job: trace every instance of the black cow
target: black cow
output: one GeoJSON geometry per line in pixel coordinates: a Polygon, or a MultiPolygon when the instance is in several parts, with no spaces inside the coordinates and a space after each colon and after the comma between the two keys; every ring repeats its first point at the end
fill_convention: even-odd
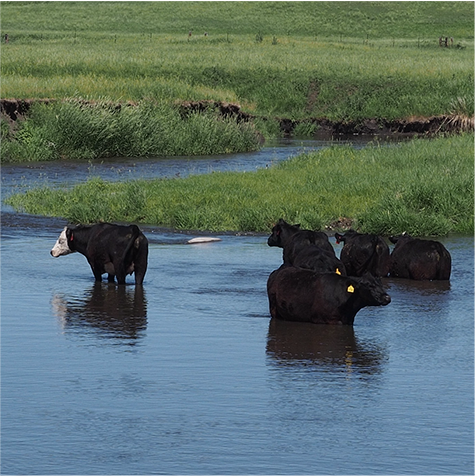
{"type": "Polygon", "coordinates": [[[283,260],[284,264],[321,272],[328,272],[346,275],[345,265],[335,256],[334,250],[328,239],[328,236],[323,232],[307,230],[301,230],[299,225],[291,225],[280,219],[278,223],[273,227],[271,236],[268,239],[268,245],[282,247],[283,249],[283,260]]]}
{"type": "Polygon", "coordinates": [[[270,247],[275,246],[285,249],[292,242],[303,244],[314,244],[325,250],[326,250],[335,255],[334,249],[329,241],[328,237],[324,232],[307,230],[302,230],[299,224],[295,225],[290,225],[281,218],[276,225],[272,228],[272,233],[268,239],[268,244],[270,247]]]}
{"type": "Polygon", "coordinates": [[[148,240],[136,225],[126,226],[104,223],[87,226],[83,225],[75,226],[66,226],[59,237],[51,252],[52,257],[57,257],[76,252],[83,254],[87,258],[96,280],[101,282],[103,273],[108,273],[108,282],[114,282],[115,275],[119,284],[125,284],[126,275],[135,273],[135,285],[142,285],[147,268],[148,250],[148,240]]]}
{"type": "Polygon", "coordinates": [[[336,324],[353,325],[355,316],[360,309],[367,306],[377,306],[390,304],[391,299],[383,287],[380,280],[369,273],[359,278],[344,277],[337,274],[323,274],[304,269],[284,265],[272,272],[268,278],[267,289],[271,316],[278,319],[293,321],[311,322],[318,324],[336,324]]]}
{"type": "Polygon", "coordinates": [[[312,270],[316,272],[327,273],[336,273],[346,277],[347,274],[346,269],[343,263],[336,256],[314,244],[306,245],[299,244],[297,247],[295,243],[284,249],[284,258],[285,264],[294,266],[300,268],[312,270]],[[292,251],[288,252],[290,247],[292,251]]]}
{"type": "Polygon", "coordinates": [[[408,234],[404,233],[402,235],[389,237],[389,240],[396,245],[390,256],[390,276],[418,280],[449,280],[451,272],[451,256],[448,250],[440,242],[413,238],[408,234]]]}
{"type": "Polygon", "coordinates": [[[372,234],[362,234],[350,229],[345,234],[335,233],[337,244],[343,241],[344,245],[340,254],[340,259],[343,263],[349,276],[362,276],[365,272],[369,272],[375,276],[381,277],[385,277],[389,274],[390,260],[390,252],[387,244],[382,237],[372,234]]]}

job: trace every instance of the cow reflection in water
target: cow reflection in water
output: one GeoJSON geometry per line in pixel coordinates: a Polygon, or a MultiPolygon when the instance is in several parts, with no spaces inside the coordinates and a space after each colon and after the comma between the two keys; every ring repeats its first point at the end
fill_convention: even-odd
{"type": "Polygon", "coordinates": [[[353,326],[330,326],[307,323],[284,321],[273,318],[270,321],[267,348],[267,354],[279,365],[313,365],[326,368],[331,367],[335,369],[340,367],[349,373],[356,372],[360,374],[373,374],[380,373],[382,365],[387,357],[383,349],[370,345],[363,345],[355,338],[353,326]]]}
{"type": "Polygon", "coordinates": [[[103,337],[137,339],[147,327],[147,305],[143,287],[139,286],[133,287],[109,285],[99,283],[95,283],[91,290],[85,293],[83,297],[70,298],[63,296],[55,295],[52,300],[53,309],[65,330],[72,329],[91,328],[99,332],[103,337]]]}

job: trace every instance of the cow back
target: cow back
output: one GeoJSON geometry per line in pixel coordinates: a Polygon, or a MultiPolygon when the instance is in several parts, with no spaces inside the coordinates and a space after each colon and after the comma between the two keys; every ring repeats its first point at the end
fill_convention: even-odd
{"type": "Polygon", "coordinates": [[[359,234],[355,233],[345,240],[345,243],[341,251],[340,258],[347,270],[348,275],[360,277],[369,272],[375,276],[384,277],[388,275],[390,263],[390,253],[389,248],[385,241],[379,236],[370,234],[359,234]]]}
{"type": "Polygon", "coordinates": [[[361,278],[351,278],[329,273],[325,274],[316,273],[310,270],[283,265],[269,276],[267,287],[271,316],[278,319],[326,324],[341,324],[352,325],[356,314],[359,310],[366,306],[386,305],[390,302],[390,298],[386,293],[378,279],[368,275],[361,278]]]}
{"type": "Polygon", "coordinates": [[[323,273],[336,273],[345,276],[347,275],[346,268],[342,261],[335,256],[336,255],[316,245],[311,244],[306,246],[301,246],[293,258],[292,262],[288,263],[296,267],[314,270],[312,271],[323,273]]]}
{"type": "Polygon", "coordinates": [[[396,241],[396,245],[390,256],[390,276],[418,280],[449,280],[451,273],[451,256],[449,252],[442,243],[436,241],[419,239],[404,236],[398,239],[392,238],[396,241]]]}

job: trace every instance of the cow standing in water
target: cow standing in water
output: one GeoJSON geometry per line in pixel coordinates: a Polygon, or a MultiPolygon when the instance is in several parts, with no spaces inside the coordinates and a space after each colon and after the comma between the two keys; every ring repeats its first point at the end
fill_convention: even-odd
{"type": "MultiPolygon", "coordinates": [[[[313,244],[335,255],[334,249],[330,243],[328,237],[324,232],[318,231],[305,230],[301,229],[299,224],[295,225],[288,224],[284,219],[280,219],[276,225],[272,229],[272,233],[268,239],[268,247],[276,246],[284,249],[293,243],[306,244],[313,244]]],[[[284,251],[283,253],[283,260],[286,262],[284,251]]]]}
{"type": "Polygon", "coordinates": [[[418,280],[449,280],[451,272],[451,256],[448,250],[440,242],[413,238],[408,234],[404,233],[402,235],[389,237],[389,240],[396,245],[390,256],[390,276],[418,280]]]}
{"type": "Polygon", "coordinates": [[[136,285],[142,285],[147,268],[148,258],[148,240],[136,225],[126,226],[104,223],[88,226],[83,225],[75,226],[66,226],[60,235],[56,243],[50,252],[53,257],[63,256],[75,252],[83,254],[87,259],[90,265],[96,281],[101,281],[103,274],[108,273],[108,282],[113,282],[116,276],[118,284],[125,284],[126,275],[134,273],[136,285]]]}
{"type": "Polygon", "coordinates": [[[365,272],[369,272],[373,275],[379,277],[385,277],[389,274],[390,258],[389,247],[382,237],[371,234],[362,234],[350,229],[345,234],[335,233],[337,244],[343,241],[344,245],[340,254],[340,259],[343,263],[349,276],[362,276],[365,272]]]}
{"type": "Polygon", "coordinates": [[[369,273],[359,278],[344,277],[334,273],[317,273],[310,270],[283,265],[278,269],[272,272],[268,278],[267,287],[270,313],[273,318],[292,321],[309,322],[320,324],[353,325],[355,316],[360,309],[367,306],[383,306],[389,304],[391,299],[383,287],[380,280],[369,273]]]}
{"type": "Polygon", "coordinates": [[[335,256],[334,249],[330,243],[328,237],[323,231],[302,230],[299,225],[291,225],[280,219],[277,224],[273,227],[272,232],[268,239],[268,246],[275,246],[283,248],[283,263],[289,265],[301,268],[310,269],[320,272],[326,272],[346,275],[345,265],[335,256]]]}

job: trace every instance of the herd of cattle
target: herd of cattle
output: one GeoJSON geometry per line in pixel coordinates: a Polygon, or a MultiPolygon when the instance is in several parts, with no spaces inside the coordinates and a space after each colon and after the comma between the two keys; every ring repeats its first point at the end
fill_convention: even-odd
{"type": "MultiPolygon", "coordinates": [[[[345,243],[338,259],[327,234],[323,232],[301,229],[299,225],[290,225],[280,218],[268,239],[268,245],[283,248],[283,264],[269,275],[267,287],[271,317],[284,320],[311,322],[319,324],[339,324],[352,325],[357,311],[367,306],[386,306],[391,300],[380,279],[386,276],[419,280],[449,280],[451,272],[451,257],[447,249],[439,242],[412,238],[408,233],[388,238],[395,246],[391,253],[385,240],[377,235],[363,234],[350,230],[343,234],[335,233],[337,243],[345,243]]],[[[136,225],[126,226],[104,223],[93,225],[65,226],[51,252],[53,258],[76,252],[83,254],[89,262],[96,281],[101,281],[103,274],[107,273],[109,282],[125,283],[126,275],[134,273],[136,285],[142,285],[148,264],[148,240],[136,225]]]]}
{"type": "Polygon", "coordinates": [[[451,271],[451,258],[449,253],[441,243],[435,241],[416,239],[407,234],[389,238],[396,245],[392,253],[383,238],[376,235],[358,233],[352,230],[343,234],[335,233],[336,243],[344,243],[338,260],[326,234],[318,231],[302,230],[299,225],[291,225],[281,220],[272,228],[272,233],[268,240],[268,245],[283,248],[283,264],[269,275],[267,287],[271,317],[286,320],[311,322],[322,324],[341,324],[352,325],[357,311],[367,306],[383,306],[389,304],[391,300],[380,279],[387,276],[420,280],[449,279],[451,271]]]}

